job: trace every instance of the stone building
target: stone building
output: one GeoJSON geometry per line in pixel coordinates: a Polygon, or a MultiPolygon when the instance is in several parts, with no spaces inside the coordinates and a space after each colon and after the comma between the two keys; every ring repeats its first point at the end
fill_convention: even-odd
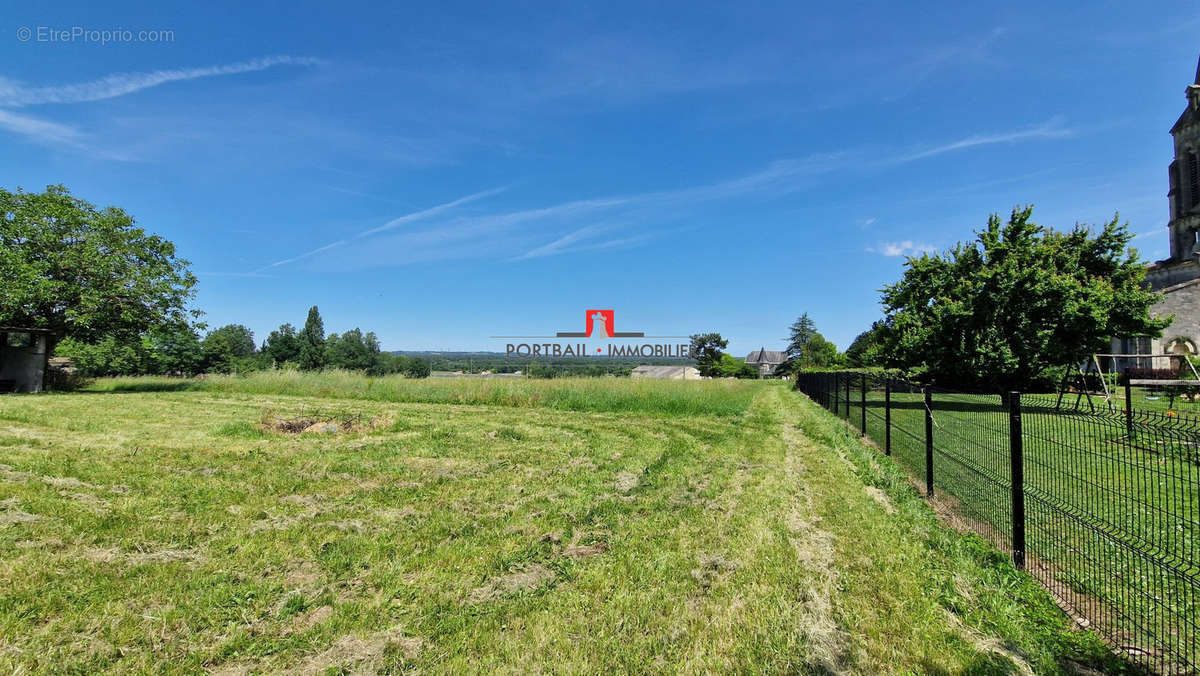
{"type": "MultiPolygon", "coordinates": [[[[1164,298],[1152,308],[1152,315],[1159,316],[1172,314],[1176,317],[1160,338],[1114,338],[1112,352],[1126,354],[1196,354],[1200,341],[1200,245],[1197,234],[1200,229],[1200,62],[1198,62],[1194,82],[1185,89],[1187,104],[1185,110],[1170,131],[1174,141],[1174,158],[1168,168],[1170,220],[1168,226],[1170,241],[1170,257],[1148,266],[1147,281],[1153,289],[1164,294],[1164,298]]],[[[1167,366],[1159,360],[1117,360],[1116,368],[1136,365],[1157,368],[1167,366]]]]}
{"type": "Polygon", "coordinates": [[[48,340],[50,332],[42,329],[0,326],[0,393],[21,392],[40,392],[43,388],[48,359],[48,340]]]}
{"type": "Polygon", "coordinates": [[[657,365],[639,365],[631,371],[631,379],[661,379],[684,380],[699,380],[702,376],[697,368],[689,366],[657,365]]]}
{"type": "Polygon", "coordinates": [[[772,377],[777,367],[784,363],[787,359],[787,354],[782,351],[768,351],[761,347],[760,350],[752,352],[745,357],[745,362],[758,370],[760,378],[772,377]]]}

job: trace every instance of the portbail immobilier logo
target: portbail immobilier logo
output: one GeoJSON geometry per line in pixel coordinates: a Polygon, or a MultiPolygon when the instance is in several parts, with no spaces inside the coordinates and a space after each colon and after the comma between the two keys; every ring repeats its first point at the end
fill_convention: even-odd
{"type": "Polygon", "coordinates": [[[615,331],[614,309],[590,309],[585,312],[584,331],[559,331],[552,335],[492,336],[493,339],[520,340],[529,342],[507,342],[506,347],[507,357],[590,357],[627,358],[690,358],[690,342],[640,342],[636,339],[672,340],[688,338],[680,335],[662,335],[648,336],[642,331],[615,331]],[[587,339],[606,342],[604,347],[588,342],[564,342],[563,339],[587,339]]]}

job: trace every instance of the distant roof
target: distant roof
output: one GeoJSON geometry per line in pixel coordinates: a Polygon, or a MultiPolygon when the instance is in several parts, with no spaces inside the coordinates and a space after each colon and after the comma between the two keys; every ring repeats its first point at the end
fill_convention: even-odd
{"type": "Polygon", "coordinates": [[[697,370],[695,367],[689,366],[653,365],[639,365],[633,369],[633,373],[637,373],[641,375],[649,375],[659,377],[664,377],[686,373],[689,370],[697,370]]]}
{"type": "MultiPolygon", "coordinates": [[[[1171,128],[1170,133],[1174,134],[1181,129],[1192,124],[1200,121],[1200,111],[1193,107],[1189,98],[1189,104],[1181,116],[1171,128]]],[[[1198,60],[1197,66],[1196,77],[1193,85],[1187,89],[1192,92],[1192,87],[1200,87],[1200,60],[1198,60]]]]}
{"type": "Polygon", "coordinates": [[[0,326],[0,332],[40,333],[49,334],[56,332],[50,329],[26,327],[8,326],[0,326]]]}
{"type": "Polygon", "coordinates": [[[787,354],[782,351],[770,351],[760,348],[760,350],[752,352],[745,358],[746,364],[783,364],[787,359],[787,354]]]}

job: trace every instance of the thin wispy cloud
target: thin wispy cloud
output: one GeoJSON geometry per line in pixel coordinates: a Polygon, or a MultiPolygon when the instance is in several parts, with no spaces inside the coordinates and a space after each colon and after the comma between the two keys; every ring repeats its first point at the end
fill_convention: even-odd
{"type": "Polygon", "coordinates": [[[1062,118],[1054,118],[1042,124],[1008,132],[993,134],[971,136],[954,142],[925,149],[917,152],[899,156],[892,161],[896,163],[909,162],[956,151],[985,145],[1006,144],[1039,139],[1058,139],[1072,136],[1077,132],[1073,129],[1062,127],[1062,118]]]}
{"type": "MultiPolygon", "coordinates": [[[[630,227],[650,222],[662,223],[706,203],[737,199],[752,195],[770,199],[816,185],[813,179],[861,165],[865,153],[849,151],[774,161],[763,169],[725,180],[672,189],[569,201],[547,206],[443,220],[435,219],[460,205],[498,193],[503,188],[484,191],[403,216],[350,238],[354,243],[416,221],[436,221],[430,228],[410,231],[401,236],[339,252],[339,263],[327,262],[325,267],[343,269],[482,256],[508,255],[508,261],[522,261],[604,247],[632,246],[655,237],[654,233],[596,241],[596,236],[613,228],[596,223],[623,222],[630,227]]],[[[1001,135],[978,136],[915,153],[894,156],[883,164],[898,164],[954,150],[992,143],[1012,142],[1067,133],[1054,121],[1041,126],[1001,135]]],[[[933,246],[909,241],[884,243],[870,250],[886,256],[912,255],[935,250],[933,246]]],[[[281,265],[310,256],[312,252],[274,264],[281,265]]],[[[864,228],[877,222],[873,218],[859,223],[864,228]]]]}
{"type": "Polygon", "coordinates": [[[462,205],[504,192],[508,187],[500,187],[479,192],[422,210],[405,215],[392,220],[378,227],[367,230],[356,235],[356,240],[390,230],[412,222],[433,217],[462,205]]]}
{"type": "Polygon", "coordinates": [[[53,86],[31,87],[9,80],[0,80],[0,107],[12,108],[46,104],[71,104],[115,98],[165,84],[202,78],[249,73],[284,65],[310,66],[322,63],[319,59],[288,56],[271,56],[223,65],[183,69],[175,69],[136,73],[117,73],[89,82],[53,86]]]}
{"type": "MultiPolygon", "coordinates": [[[[388,222],[383,225],[360,232],[352,238],[356,240],[372,236],[407,224],[436,216],[468,203],[494,195],[504,191],[507,187],[501,187],[475,193],[444,203],[399,217],[388,222]]],[[[292,257],[271,263],[263,269],[278,267],[302,260],[345,244],[351,240],[343,239],[322,246],[292,257]]]]}
{"type": "Polygon", "coordinates": [[[342,245],[346,244],[348,240],[343,239],[331,243],[293,257],[274,262],[264,268],[265,269],[273,268],[295,262],[335,248],[342,245]]]}
{"type": "Polygon", "coordinates": [[[84,148],[83,137],[79,130],[71,126],[14,113],[0,109],[0,128],[16,133],[36,142],[64,145],[79,148],[84,148]]]}
{"type": "Polygon", "coordinates": [[[585,228],[569,234],[543,246],[537,247],[525,253],[509,260],[518,261],[564,254],[595,250],[611,249],[620,247],[631,246],[647,242],[655,238],[655,233],[646,233],[625,237],[621,237],[596,241],[585,241],[592,233],[592,228],[585,228]]]}
{"type": "Polygon", "coordinates": [[[882,243],[877,247],[871,247],[867,248],[867,252],[878,253],[887,257],[910,256],[916,256],[921,254],[934,252],[938,249],[932,245],[922,243],[918,243],[911,240],[902,240],[904,241],[882,243]]]}

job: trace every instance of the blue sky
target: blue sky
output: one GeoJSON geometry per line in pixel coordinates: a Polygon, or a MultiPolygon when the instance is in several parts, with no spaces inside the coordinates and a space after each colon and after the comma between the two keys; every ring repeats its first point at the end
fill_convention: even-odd
{"type": "Polygon", "coordinates": [[[319,304],[328,330],[374,329],[387,349],[504,349],[488,336],[581,330],[586,308],[613,308],[617,329],[669,335],[719,330],[735,353],[780,346],[789,322],[804,311],[842,348],[880,314],[877,289],[901,276],[903,255],[964,240],[993,213],[1032,202],[1038,222],[1059,227],[1122,216],[1140,236],[1134,243],[1149,260],[1166,256],[1168,129],[1183,109],[1200,50],[1200,8],[1193,2],[1153,4],[863,3],[808,9],[793,3],[415,4],[385,8],[345,0],[337,3],[207,3],[175,8],[137,3],[24,3],[5,12],[0,29],[0,187],[34,190],[59,182],[90,202],[124,207],[145,227],[176,242],[200,279],[196,301],[210,324],[245,323],[261,338],[282,322],[302,323],[308,306],[319,304]],[[135,41],[104,44],[83,38],[50,40],[49,30],[132,30],[135,41]],[[173,31],[173,40],[136,41],[139,31],[173,31]]]}

